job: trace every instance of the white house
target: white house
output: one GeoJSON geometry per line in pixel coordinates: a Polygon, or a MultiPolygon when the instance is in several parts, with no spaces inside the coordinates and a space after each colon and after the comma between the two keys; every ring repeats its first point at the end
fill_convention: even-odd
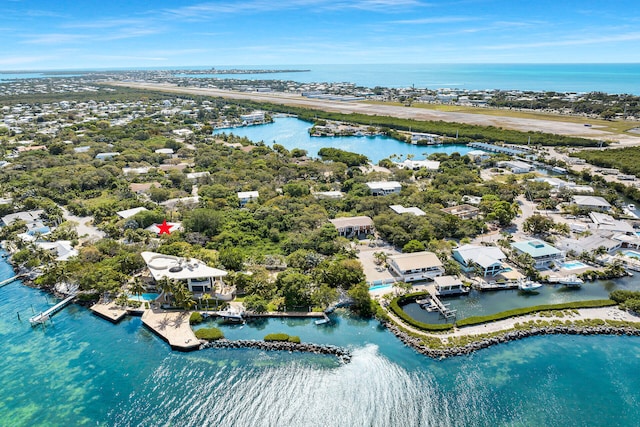
{"type": "Polygon", "coordinates": [[[318,199],[336,199],[334,200],[340,199],[344,197],[344,193],[340,191],[322,191],[320,192],[315,192],[314,191],[313,196],[318,199]]]}
{"type": "Polygon", "coordinates": [[[504,168],[511,170],[512,173],[517,174],[527,173],[535,169],[531,164],[525,162],[514,160],[510,160],[508,161],[503,161],[498,163],[498,166],[504,168]]]}
{"type": "Polygon", "coordinates": [[[635,230],[631,224],[623,220],[616,220],[610,215],[599,212],[590,212],[589,216],[593,223],[592,228],[597,230],[615,232],[632,235],[635,235],[635,230]]]}
{"type": "Polygon", "coordinates": [[[241,115],[240,118],[244,123],[249,124],[259,122],[261,122],[265,120],[265,113],[262,111],[253,111],[252,113],[246,114],[241,115]]]}
{"type": "Polygon", "coordinates": [[[417,216],[425,216],[426,214],[424,211],[417,207],[410,207],[406,208],[401,205],[389,205],[390,209],[391,209],[398,214],[408,213],[417,216]]]}
{"type": "Polygon", "coordinates": [[[134,208],[116,212],[116,214],[122,218],[126,219],[131,217],[139,213],[148,210],[144,207],[136,207],[138,208],[134,208]]]}
{"type": "Polygon", "coordinates": [[[574,204],[581,208],[586,209],[599,210],[603,211],[607,211],[611,210],[611,206],[604,198],[596,196],[584,195],[574,195],[573,200],[574,204]]]}
{"type": "Polygon", "coordinates": [[[35,245],[39,248],[50,251],[55,252],[56,256],[55,261],[65,261],[70,258],[78,255],[78,251],[73,248],[70,241],[61,241],[49,242],[43,241],[41,242],[35,242],[35,245]]]}
{"type": "Polygon", "coordinates": [[[606,232],[600,231],[586,237],[578,239],[574,239],[566,238],[558,241],[556,245],[558,248],[566,252],[573,251],[580,255],[582,252],[593,253],[603,248],[609,253],[610,253],[622,247],[623,242],[619,240],[614,239],[615,232],[606,232]]]}
{"type": "Polygon", "coordinates": [[[465,287],[462,281],[459,277],[447,275],[448,276],[439,276],[433,278],[436,290],[436,293],[438,296],[443,295],[450,295],[465,294],[469,292],[468,288],[465,287]]]}
{"type": "Polygon", "coordinates": [[[399,194],[402,187],[400,183],[396,181],[382,181],[380,182],[369,182],[365,185],[367,185],[372,195],[377,196],[387,195],[392,194],[399,194]]]}
{"type": "Polygon", "coordinates": [[[506,255],[497,246],[482,246],[467,244],[453,250],[452,253],[453,258],[461,264],[463,272],[473,272],[478,266],[482,271],[483,276],[492,276],[498,274],[503,268],[502,262],[506,259],[506,255]]]}
{"type": "Polygon", "coordinates": [[[366,216],[358,216],[354,217],[343,217],[328,220],[335,226],[339,235],[346,238],[357,237],[362,238],[374,233],[374,227],[373,220],[366,216]]]}
{"type": "Polygon", "coordinates": [[[259,192],[257,191],[247,191],[245,192],[238,192],[237,194],[240,204],[240,206],[244,206],[251,201],[257,200],[259,197],[259,192]]]}
{"type": "Polygon", "coordinates": [[[112,159],[112,158],[120,155],[120,153],[116,152],[104,152],[96,154],[95,158],[102,161],[112,159]]]}
{"type": "Polygon", "coordinates": [[[424,168],[428,170],[437,171],[440,166],[440,161],[422,160],[411,160],[407,159],[402,162],[394,163],[400,168],[405,169],[418,170],[424,168]]]}
{"type": "Polygon", "coordinates": [[[222,278],[227,275],[226,271],[207,266],[205,263],[197,259],[189,258],[184,258],[152,252],[142,252],[141,255],[147,266],[152,277],[156,281],[166,278],[184,283],[193,294],[211,293],[215,292],[214,296],[219,299],[229,300],[233,298],[233,290],[225,285],[222,278]]]}
{"type": "Polygon", "coordinates": [[[390,256],[387,261],[394,275],[399,276],[400,281],[408,282],[425,280],[444,275],[444,268],[442,263],[439,259],[436,254],[432,252],[423,251],[421,252],[409,253],[390,256]]]}

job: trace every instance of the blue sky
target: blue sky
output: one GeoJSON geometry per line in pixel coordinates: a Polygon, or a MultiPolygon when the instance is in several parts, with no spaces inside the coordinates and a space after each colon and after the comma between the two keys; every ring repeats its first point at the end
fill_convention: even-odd
{"type": "Polygon", "coordinates": [[[546,0],[250,0],[243,1],[88,0],[4,0],[0,30],[0,70],[108,68],[280,64],[466,63],[555,63],[640,62],[640,1],[546,0]]]}

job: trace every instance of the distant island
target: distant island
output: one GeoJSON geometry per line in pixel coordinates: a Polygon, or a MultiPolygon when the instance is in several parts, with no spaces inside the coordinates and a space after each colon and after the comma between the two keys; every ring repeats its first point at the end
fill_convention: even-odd
{"type": "Polygon", "coordinates": [[[262,74],[285,73],[309,72],[312,70],[306,69],[218,69],[212,68],[205,70],[190,70],[180,71],[180,73],[185,74],[193,75],[212,74],[262,74]]]}

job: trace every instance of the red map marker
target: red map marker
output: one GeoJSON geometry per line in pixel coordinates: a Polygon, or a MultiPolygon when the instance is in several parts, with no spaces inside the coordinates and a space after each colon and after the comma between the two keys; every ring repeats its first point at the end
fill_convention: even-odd
{"type": "Polygon", "coordinates": [[[160,235],[165,234],[170,234],[170,230],[173,226],[173,225],[168,224],[165,219],[162,224],[158,225],[157,226],[159,230],[158,234],[160,235]]]}

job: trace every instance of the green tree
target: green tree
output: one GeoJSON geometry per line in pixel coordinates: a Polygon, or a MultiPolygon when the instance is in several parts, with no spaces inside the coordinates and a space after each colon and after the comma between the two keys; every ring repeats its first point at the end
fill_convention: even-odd
{"type": "Polygon", "coordinates": [[[258,295],[248,295],[244,300],[243,304],[245,309],[248,311],[256,313],[262,313],[267,312],[268,303],[265,299],[258,295]]]}
{"type": "Polygon", "coordinates": [[[425,244],[417,240],[410,240],[408,243],[403,246],[402,251],[404,253],[410,253],[423,251],[426,249],[425,244]]]}
{"type": "Polygon", "coordinates": [[[285,305],[289,307],[309,306],[311,302],[311,292],[310,288],[311,278],[303,273],[296,272],[292,270],[289,270],[284,272],[279,273],[276,280],[276,285],[278,289],[278,294],[285,298],[285,305]]]}
{"type": "Polygon", "coordinates": [[[523,223],[523,231],[534,234],[546,234],[553,228],[555,224],[552,219],[542,215],[538,214],[534,214],[526,219],[523,223]]]}
{"type": "Polygon", "coordinates": [[[367,318],[372,317],[374,313],[374,309],[372,301],[369,292],[367,284],[362,282],[354,286],[348,291],[348,295],[353,301],[352,309],[361,316],[367,318]]]}

